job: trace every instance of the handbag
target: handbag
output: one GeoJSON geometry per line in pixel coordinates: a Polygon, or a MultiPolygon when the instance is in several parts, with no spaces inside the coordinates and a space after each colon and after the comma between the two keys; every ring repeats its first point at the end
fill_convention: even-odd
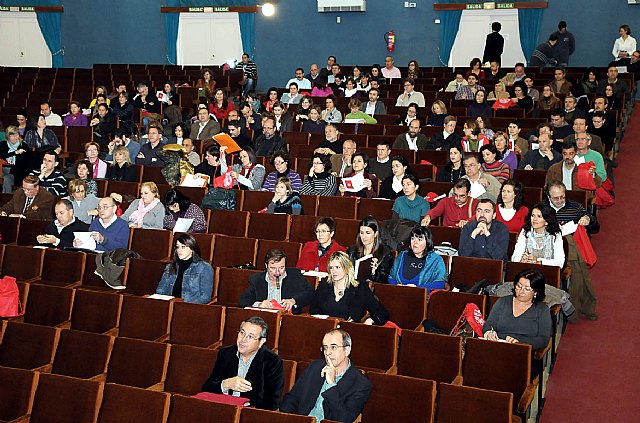
{"type": "Polygon", "coordinates": [[[217,177],[213,179],[214,188],[232,189],[234,183],[234,179],[231,174],[232,170],[230,166],[223,175],[217,177]]]}
{"type": "Polygon", "coordinates": [[[4,276],[0,281],[0,317],[15,317],[24,315],[24,310],[20,301],[20,296],[18,287],[16,283],[16,278],[9,276],[4,276]]]}
{"type": "Polygon", "coordinates": [[[462,355],[464,357],[466,345],[466,339],[469,338],[483,337],[482,329],[485,322],[481,312],[475,303],[467,303],[462,313],[458,319],[456,324],[449,335],[463,338],[462,355]]]}
{"type": "Polygon", "coordinates": [[[597,256],[588,235],[587,234],[586,229],[582,226],[578,226],[577,230],[575,231],[573,235],[575,243],[578,250],[583,259],[590,269],[592,267],[597,263],[597,256]]]}
{"type": "Polygon", "coordinates": [[[216,210],[235,210],[236,206],[236,194],[234,190],[227,189],[221,188],[214,188],[209,190],[207,194],[203,199],[201,208],[205,209],[216,210]]]}
{"type": "Polygon", "coordinates": [[[578,187],[584,190],[596,190],[596,184],[594,176],[590,173],[590,169],[596,165],[592,161],[583,163],[578,166],[577,175],[577,183],[578,187]]]}

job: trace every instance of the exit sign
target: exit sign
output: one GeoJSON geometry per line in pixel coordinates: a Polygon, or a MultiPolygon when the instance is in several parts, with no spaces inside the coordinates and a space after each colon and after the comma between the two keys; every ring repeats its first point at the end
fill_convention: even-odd
{"type": "Polygon", "coordinates": [[[515,3],[497,3],[496,5],[496,9],[510,9],[515,8],[515,3]]]}
{"type": "Polygon", "coordinates": [[[483,5],[482,3],[478,3],[476,4],[466,4],[466,10],[481,10],[483,9],[483,5]]]}

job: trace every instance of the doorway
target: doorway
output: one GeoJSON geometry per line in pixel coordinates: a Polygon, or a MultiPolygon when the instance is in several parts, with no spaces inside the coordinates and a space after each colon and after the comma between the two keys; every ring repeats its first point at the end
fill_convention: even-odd
{"type": "Polygon", "coordinates": [[[44,39],[37,20],[36,13],[26,12],[2,12],[0,15],[0,50],[2,53],[0,63],[2,66],[13,67],[31,67],[52,68],[52,55],[44,39]]]}
{"type": "Polygon", "coordinates": [[[240,59],[243,51],[239,24],[238,13],[180,13],[177,43],[177,65],[221,65],[230,60],[240,59]]]}

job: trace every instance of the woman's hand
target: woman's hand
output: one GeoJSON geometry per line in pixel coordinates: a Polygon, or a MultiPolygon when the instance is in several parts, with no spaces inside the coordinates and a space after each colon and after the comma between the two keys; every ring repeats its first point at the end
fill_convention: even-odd
{"type": "Polygon", "coordinates": [[[371,190],[372,188],[372,183],[370,179],[364,179],[364,186],[368,189],[366,190],[371,190]]]}
{"type": "Polygon", "coordinates": [[[517,339],[510,336],[507,336],[505,339],[506,342],[509,343],[519,343],[519,341],[517,339]]]}
{"type": "Polygon", "coordinates": [[[18,155],[23,153],[26,151],[23,149],[19,149],[15,151],[15,154],[18,155]]]}
{"type": "Polygon", "coordinates": [[[498,335],[497,334],[494,330],[489,330],[491,331],[487,331],[484,335],[484,338],[487,340],[494,341],[498,341],[499,339],[498,335]]]}
{"type": "Polygon", "coordinates": [[[344,194],[346,190],[347,189],[343,186],[345,185],[340,184],[339,186],[339,190],[342,196],[343,194],[344,196],[344,194]]]}
{"type": "Polygon", "coordinates": [[[221,146],[220,149],[220,153],[221,155],[225,155],[228,148],[228,146],[221,146]]]}

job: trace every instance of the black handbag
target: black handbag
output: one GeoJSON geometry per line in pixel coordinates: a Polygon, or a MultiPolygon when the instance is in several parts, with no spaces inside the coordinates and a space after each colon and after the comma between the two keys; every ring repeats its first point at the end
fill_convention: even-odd
{"type": "Polygon", "coordinates": [[[236,206],[236,195],[235,191],[222,188],[213,188],[208,191],[207,195],[203,198],[202,205],[201,205],[203,209],[218,210],[235,210],[236,206]]]}

